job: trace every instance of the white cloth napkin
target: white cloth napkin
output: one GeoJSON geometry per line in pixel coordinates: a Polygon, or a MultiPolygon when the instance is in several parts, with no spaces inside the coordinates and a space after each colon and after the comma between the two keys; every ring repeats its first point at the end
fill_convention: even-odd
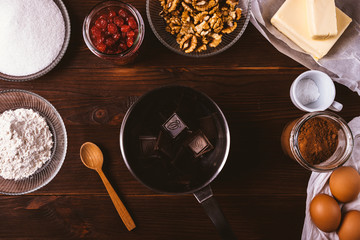
{"type": "MultiPolygon", "coordinates": [[[[328,180],[331,174],[332,173],[323,173],[313,172],[310,177],[308,184],[307,191],[306,208],[305,217],[302,235],[302,240],[324,240],[322,239],[340,240],[335,232],[329,233],[325,233],[320,230],[312,223],[309,210],[309,206],[311,201],[317,194],[322,193],[327,194],[331,196],[328,180]]],[[[359,172],[360,168],[360,117],[355,117],[349,124],[354,136],[354,149],[351,158],[343,166],[351,166],[358,170],[359,172]]],[[[357,199],[349,203],[340,205],[343,213],[352,210],[356,210],[360,211],[360,194],[357,199]]]]}
{"type": "MultiPolygon", "coordinates": [[[[346,86],[360,95],[360,24],[360,0],[336,0],[336,5],[349,16],[351,17],[353,21],[326,56],[317,62],[311,57],[303,52],[300,48],[276,29],[270,22],[270,20],[285,0],[252,0],[251,22],[270,43],[278,50],[284,54],[310,69],[315,69],[325,72],[330,75],[333,80],[346,86]]],[[[304,17],[306,16],[304,12],[304,17]]]]}

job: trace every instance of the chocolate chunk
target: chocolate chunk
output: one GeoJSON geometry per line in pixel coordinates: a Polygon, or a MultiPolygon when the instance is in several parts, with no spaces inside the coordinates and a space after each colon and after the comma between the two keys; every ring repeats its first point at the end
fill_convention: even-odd
{"type": "Polygon", "coordinates": [[[199,118],[198,121],[199,121],[199,125],[204,134],[206,135],[208,139],[215,139],[217,136],[218,135],[217,130],[215,123],[213,114],[212,114],[205,117],[199,118]]]}
{"type": "Polygon", "coordinates": [[[188,128],[186,125],[176,113],[173,113],[170,117],[162,126],[163,128],[172,138],[176,138],[181,132],[187,128],[188,128]]]}
{"type": "Polygon", "coordinates": [[[155,147],[157,142],[157,138],[153,136],[139,136],[140,146],[140,151],[142,156],[149,156],[153,155],[155,151],[155,147]]]}
{"type": "Polygon", "coordinates": [[[201,130],[199,130],[193,134],[188,140],[186,144],[187,144],[188,147],[192,152],[193,153],[195,158],[197,158],[210,151],[214,148],[212,144],[201,130]]]}

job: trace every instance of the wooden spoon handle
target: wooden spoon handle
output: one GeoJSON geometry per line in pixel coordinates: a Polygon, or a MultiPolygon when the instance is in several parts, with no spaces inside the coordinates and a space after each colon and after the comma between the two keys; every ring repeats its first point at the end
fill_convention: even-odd
{"type": "Polygon", "coordinates": [[[102,170],[99,170],[97,171],[101,178],[104,184],[113,203],[118,213],[126,227],[129,231],[130,231],[136,227],[135,223],[134,222],[123,203],[122,202],[113,188],[108,180],[104,174],[102,170]]]}

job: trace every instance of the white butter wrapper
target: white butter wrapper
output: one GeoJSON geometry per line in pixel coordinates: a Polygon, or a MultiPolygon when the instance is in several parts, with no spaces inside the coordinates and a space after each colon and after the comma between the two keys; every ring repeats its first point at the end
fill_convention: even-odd
{"type": "Polygon", "coordinates": [[[342,36],[338,40],[325,57],[316,62],[311,56],[307,54],[299,47],[275,28],[271,23],[270,20],[284,2],[284,0],[252,0],[251,15],[251,22],[268,41],[279,51],[310,69],[322,71],[326,73],[335,81],[346,86],[360,95],[360,79],[359,75],[360,69],[360,10],[360,1],[356,0],[336,0],[334,4],[353,20],[342,36]]]}

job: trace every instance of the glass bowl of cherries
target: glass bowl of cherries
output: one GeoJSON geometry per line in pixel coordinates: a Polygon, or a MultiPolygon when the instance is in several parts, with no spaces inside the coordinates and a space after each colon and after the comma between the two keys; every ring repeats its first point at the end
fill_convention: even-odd
{"type": "Polygon", "coordinates": [[[131,5],[120,1],[104,1],[94,6],[90,13],[85,18],[83,25],[83,37],[86,44],[90,51],[100,58],[112,61],[118,64],[126,64],[134,61],[137,55],[144,38],[145,28],[143,20],[138,10],[131,5]]]}

